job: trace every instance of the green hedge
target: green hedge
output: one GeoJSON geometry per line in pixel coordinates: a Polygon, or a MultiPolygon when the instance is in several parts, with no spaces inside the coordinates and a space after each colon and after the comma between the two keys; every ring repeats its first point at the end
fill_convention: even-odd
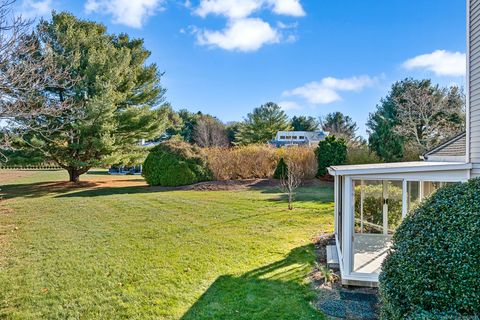
{"type": "Polygon", "coordinates": [[[440,189],[404,220],[393,237],[392,251],[383,263],[380,279],[381,314],[383,319],[461,319],[461,317],[472,317],[480,314],[480,179],[473,179],[466,183],[453,185],[440,189]]]}
{"type": "Polygon", "coordinates": [[[142,173],[149,185],[168,186],[170,187],[187,185],[203,181],[211,180],[212,176],[210,171],[207,168],[206,161],[200,149],[196,147],[180,141],[167,141],[155,147],[151,150],[144,163],[142,173]]]}

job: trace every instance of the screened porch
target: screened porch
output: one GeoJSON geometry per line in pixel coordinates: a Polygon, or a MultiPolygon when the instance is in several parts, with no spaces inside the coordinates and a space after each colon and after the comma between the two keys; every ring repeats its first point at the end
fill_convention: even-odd
{"type": "Polygon", "coordinates": [[[415,170],[411,166],[401,167],[409,164],[391,164],[351,166],[330,167],[330,172],[335,178],[335,223],[336,243],[343,284],[373,285],[377,283],[382,263],[389,251],[393,235],[406,215],[438,189],[449,184],[468,180],[468,165],[464,164],[415,162],[415,170]]]}

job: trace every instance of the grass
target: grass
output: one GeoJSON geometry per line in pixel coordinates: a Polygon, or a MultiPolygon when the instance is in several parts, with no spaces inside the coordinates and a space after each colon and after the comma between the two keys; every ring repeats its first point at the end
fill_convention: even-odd
{"type": "Polygon", "coordinates": [[[35,172],[11,177],[0,171],[1,191],[5,199],[0,204],[0,319],[263,319],[325,319],[311,304],[315,294],[307,280],[315,259],[312,237],[320,233],[333,231],[332,189],[329,185],[301,189],[294,211],[289,211],[281,195],[273,188],[226,191],[171,191],[146,187],[139,177],[110,177],[98,172],[82,178],[90,181],[79,188],[71,188],[59,181],[67,179],[63,172],[35,172]]]}

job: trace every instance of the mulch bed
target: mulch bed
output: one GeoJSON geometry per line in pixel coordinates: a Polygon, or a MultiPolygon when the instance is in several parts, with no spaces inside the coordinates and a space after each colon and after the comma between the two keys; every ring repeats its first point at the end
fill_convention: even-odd
{"type": "MultiPolygon", "coordinates": [[[[316,308],[323,312],[328,318],[333,320],[340,319],[347,319],[370,320],[378,319],[378,289],[374,288],[352,287],[343,287],[339,281],[332,284],[326,284],[320,274],[316,267],[310,275],[314,288],[317,293],[317,298],[315,304],[316,308]]],[[[315,240],[315,245],[317,256],[317,261],[318,265],[325,265],[327,260],[326,255],[326,246],[335,244],[334,234],[325,234],[318,236],[315,240]]],[[[340,276],[338,269],[335,273],[340,276]]]]}

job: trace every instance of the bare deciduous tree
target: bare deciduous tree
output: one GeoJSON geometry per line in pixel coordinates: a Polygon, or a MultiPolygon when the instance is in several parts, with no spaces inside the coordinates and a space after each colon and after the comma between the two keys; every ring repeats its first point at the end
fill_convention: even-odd
{"type": "Polygon", "coordinates": [[[304,171],[302,165],[291,159],[286,159],[287,168],[286,173],[282,175],[280,180],[281,184],[282,191],[287,194],[288,200],[288,209],[291,210],[293,209],[293,204],[297,188],[303,183],[304,177],[304,171]]]}
{"type": "Polygon", "coordinates": [[[446,139],[460,132],[463,128],[464,99],[463,94],[458,87],[444,88],[431,85],[430,80],[412,82],[395,100],[397,107],[399,123],[395,128],[396,132],[414,143],[413,147],[418,149],[422,153],[430,149],[441,141],[446,139]]]}
{"type": "Polygon", "coordinates": [[[224,125],[217,119],[211,116],[201,116],[197,121],[194,130],[194,140],[197,145],[201,147],[225,147],[229,145],[229,141],[227,132],[224,125]]]}
{"type": "MultiPolygon", "coordinates": [[[[2,0],[0,4],[0,149],[12,149],[12,141],[16,140],[28,144],[28,139],[22,139],[31,132],[47,136],[52,132],[62,130],[64,123],[59,122],[52,126],[52,122],[47,120],[68,112],[73,112],[69,108],[70,102],[68,92],[75,81],[67,72],[58,66],[54,56],[49,48],[40,46],[32,29],[33,20],[24,20],[21,16],[15,16],[12,8],[15,0],[2,0]],[[44,93],[49,91],[65,93],[58,95],[49,95],[44,93]]],[[[5,156],[0,153],[0,157],[6,160],[5,156]]]]}

